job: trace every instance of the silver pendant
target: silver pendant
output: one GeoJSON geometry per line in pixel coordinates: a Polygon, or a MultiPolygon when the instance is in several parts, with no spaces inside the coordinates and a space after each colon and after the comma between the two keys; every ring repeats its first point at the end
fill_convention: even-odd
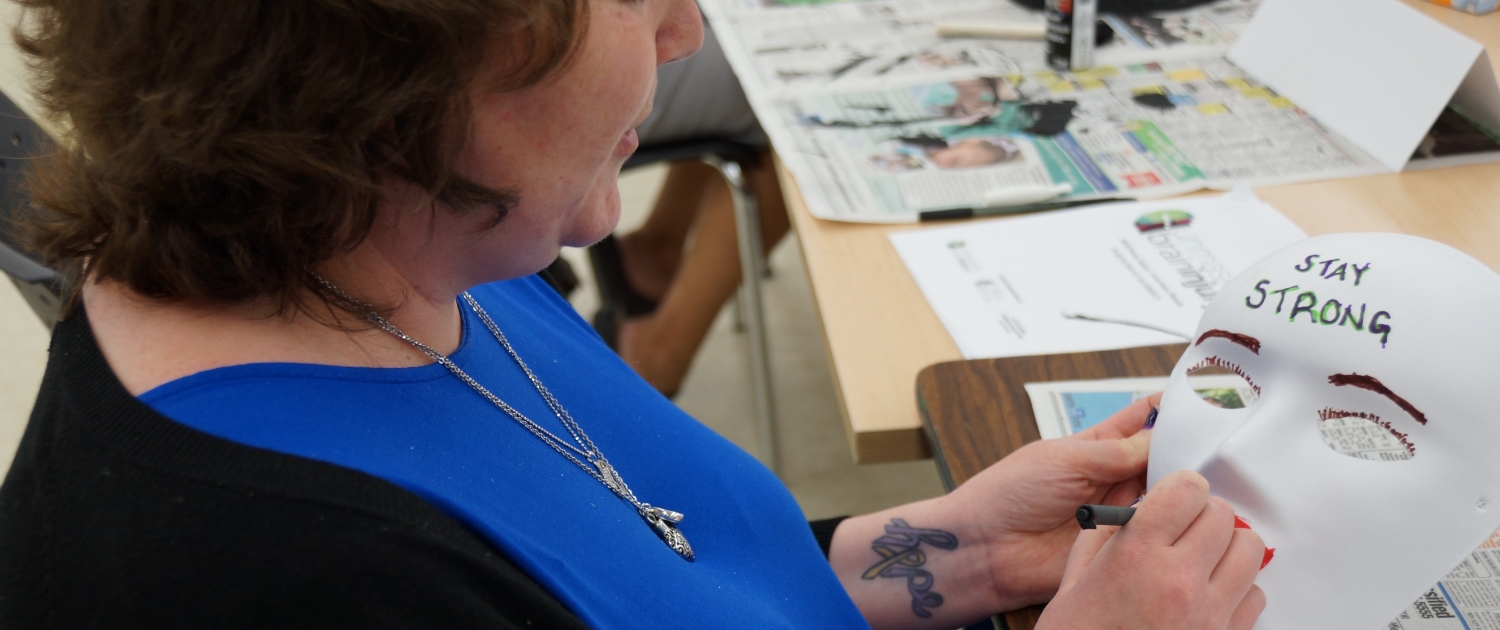
{"type": "Polygon", "coordinates": [[[658,534],[668,546],[688,561],[694,560],[695,556],[693,550],[685,537],[674,525],[682,520],[683,514],[660,508],[648,507],[641,512],[643,517],[656,529],[658,534]]]}

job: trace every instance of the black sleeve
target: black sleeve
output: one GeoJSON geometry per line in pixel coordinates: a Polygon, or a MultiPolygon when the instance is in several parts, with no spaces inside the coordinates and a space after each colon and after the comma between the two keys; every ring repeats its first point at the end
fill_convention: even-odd
{"type": "Polygon", "coordinates": [[[850,517],[847,516],[841,516],[828,519],[814,521],[810,521],[809,525],[825,557],[829,557],[833,538],[836,529],[840,523],[850,517]]]}
{"type": "Polygon", "coordinates": [[[69,480],[58,480],[87,504],[26,491],[27,474],[6,482],[0,527],[0,627],[281,628],[585,628],[584,624],[529,577],[471,533],[441,513],[416,522],[253,490],[220,487],[143,471],[123,462],[102,466],[89,489],[69,480]]]}
{"type": "Polygon", "coordinates": [[[484,539],[417,496],[390,483],[350,469],[242,445],[201,433],[156,414],[122,389],[92,342],[86,320],[59,323],[37,404],[0,493],[0,628],[586,628],[585,624],[484,539]]]}

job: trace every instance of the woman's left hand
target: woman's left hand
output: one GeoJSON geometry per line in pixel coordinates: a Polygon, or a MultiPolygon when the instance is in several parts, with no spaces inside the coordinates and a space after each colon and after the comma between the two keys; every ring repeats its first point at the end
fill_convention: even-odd
{"type": "Polygon", "coordinates": [[[988,615],[1048,601],[1058,590],[1070,550],[1080,530],[1074,515],[1081,504],[1130,505],[1143,493],[1150,432],[1142,429],[1161,396],[1156,394],[1138,401],[1092,428],[1065,438],[1031,443],[979,473],[949,495],[843,521],[836,533],[829,560],[853,599],[874,627],[956,627],[988,615]],[[891,555],[909,547],[914,551],[903,554],[905,565],[891,555]],[[920,529],[927,537],[909,533],[920,529]]]}
{"type": "Polygon", "coordinates": [[[946,497],[959,522],[967,523],[972,534],[985,548],[1001,610],[1011,610],[1047,601],[1057,592],[1070,550],[1080,530],[1074,513],[1081,504],[1130,505],[1144,493],[1150,431],[1142,429],[1161,398],[1159,393],[1142,399],[1097,425],[1067,438],[1030,443],[977,475],[946,497]]]}

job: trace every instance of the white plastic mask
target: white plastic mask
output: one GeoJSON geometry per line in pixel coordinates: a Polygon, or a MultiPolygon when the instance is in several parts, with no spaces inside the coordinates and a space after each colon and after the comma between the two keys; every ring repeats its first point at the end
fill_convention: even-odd
{"type": "Polygon", "coordinates": [[[1275,552],[1257,580],[1268,600],[1256,629],[1372,630],[1386,625],[1488,536],[1500,522],[1500,424],[1495,403],[1500,362],[1500,277],[1477,261],[1445,245],[1410,236],[1366,233],[1315,237],[1278,251],[1229,282],[1206,309],[1191,346],[1176,366],[1162,401],[1151,444],[1149,485],[1176,470],[1196,470],[1209,480],[1213,494],[1226,499],[1275,552]],[[1259,392],[1259,399],[1243,409],[1222,409],[1204,402],[1188,387],[1187,372],[1208,363],[1240,372],[1259,392]],[[1372,430],[1373,439],[1358,438],[1364,457],[1344,453],[1322,434],[1330,425],[1372,430]]]}

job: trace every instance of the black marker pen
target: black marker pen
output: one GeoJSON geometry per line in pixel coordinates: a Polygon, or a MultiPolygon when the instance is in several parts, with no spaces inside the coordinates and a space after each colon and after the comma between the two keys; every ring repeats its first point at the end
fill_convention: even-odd
{"type": "Polygon", "coordinates": [[[1054,69],[1063,71],[1084,69],[1092,65],[1093,50],[1096,44],[1095,24],[1097,12],[1097,0],[1047,0],[1045,5],[1047,54],[1046,58],[1048,65],[1054,69]]]}
{"type": "Polygon", "coordinates": [[[1130,198],[1112,197],[1102,198],[1048,202],[1008,206],[1001,206],[925,211],[918,212],[919,221],[924,222],[989,216],[1016,213],[1071,208],[1090,205],[1135,200],[1130,198]]]}
{"type": "Polygon", "coordinates": [[[1096,529],[1098,525],[1123,526],[1132,518],[1137,508],[1129,507],[1085,504],[1079,507],[1075,514],[1081,528],[1086,529],[1096,529]]]}

